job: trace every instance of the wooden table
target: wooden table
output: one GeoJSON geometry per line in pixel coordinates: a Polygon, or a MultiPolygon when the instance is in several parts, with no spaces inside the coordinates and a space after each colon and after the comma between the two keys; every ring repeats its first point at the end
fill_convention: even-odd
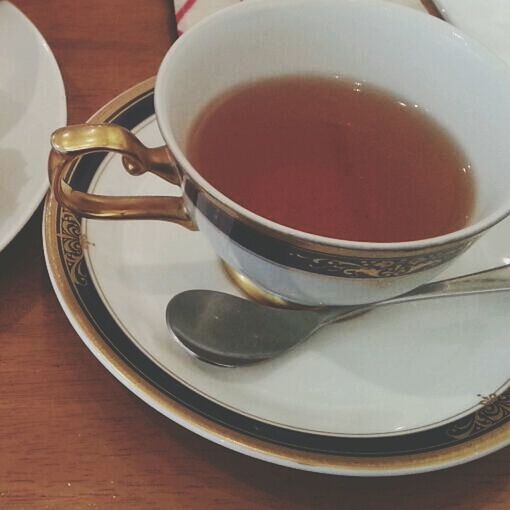
{"type": "MultiPolygon", "coordinates": [[[[305,509],[310,508],[383,509],[510,509],[510,448],[481,460],[442,472],[401,478],[363,479],[324,476],[285,469],[248,458],[214,445],[162,417],[125,389],[96,361],[69,324],[54,295],[45,269],[41,240],[41,208],[0,258],[0,509],[82,509],[118,507],[152,509],[305,509]]],[[[128,87],[156,73],[160,61],[175,33],[169,0],[91,0],[83,3],[72,0],[13,0],[42,31],[59,61],[67,89],[70,124],[84,121],[104,103],[128,87]]]]}

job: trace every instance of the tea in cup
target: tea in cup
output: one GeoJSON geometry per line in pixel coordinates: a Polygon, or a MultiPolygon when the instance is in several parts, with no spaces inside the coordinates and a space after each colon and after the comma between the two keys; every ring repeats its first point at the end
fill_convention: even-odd
{"type": "Polygon", "coordinates": [[[65,127],[53,134],[50,173],[52,191],[59,202],[84,217],[108,219],[161,219],[197,229],[206,236],[220,258],[265,290],[288,301],[308,305],[348,305],[374,302],[404,293],[432,279],[489,228],[510,214],[510,181],[507,170],[510,159],[506,131],[510,118],[510,69],[487,50],[443,21],[401,6],[370,0],[315,0],[312,7],[304,0],[252,0],[219,12],[195,26],[172,46],[159,68],[155,91],[156,117],[166,145],[156,149],[145,148],[131,133],[114,125],[85,125],[65,127]],[[122,152],[126,169],[135,176],[148,170],[181,187],[183,197],[100,197],[72,190],[61,178],[81,154],[101,150],[122,152]]]}

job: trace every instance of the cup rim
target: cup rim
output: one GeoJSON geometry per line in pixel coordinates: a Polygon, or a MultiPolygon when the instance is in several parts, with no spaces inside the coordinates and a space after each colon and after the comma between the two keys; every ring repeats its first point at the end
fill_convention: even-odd
{"type": "MultiPolygon", "coordinates": [[[[407,251],[425,249],[452,243],[475,237],[510,215],[510,203],[498,209],[490,215],[460,229],[440,236],[410,241],[386,242],[354,241],[323,236],[303,231],[277,223],[251,211],[229,198],[211,184],[193,167],[180,147],[170,126],[169,120],[159,115],[163,101],[160,97],[163,86],[163,77],[172,64],[173,55],[199,31],[205,26],[222,22],[237,11],[245,11],[256,10],[261,4],[266,8],[291,4],[302,4],[304,0],[252,0],[224,8],[200,21],[176,40],[167,52],[160,65],[156,78],[154,99],[157,123],[167,145],[180,166],[184,169],[186,174],[202,189],[217,201],[233,211],[240,217],[276,233],[309,243],[350,250],[407,251]]],[[[396,15],[410,18],[421,19],[420,23],[428,23],[432,30],[441,31],[464,41],[465,45],[475,52],[488,64],[500,68],[502,76],[507,75],[510,85],[510,66],[497,55],[477,41],[465,34],[449,23],[436,17],[403,5],[371,0],[347,0],[346,3],[367,5],[372,9],[384,11],[390,10],[396,15]]],[[[337,0],[315,0],[324,3],[337,3],[337,0]]]]}

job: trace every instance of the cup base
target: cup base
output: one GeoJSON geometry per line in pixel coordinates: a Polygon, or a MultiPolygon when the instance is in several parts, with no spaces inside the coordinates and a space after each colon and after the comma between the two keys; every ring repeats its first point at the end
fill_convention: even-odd
{"type": "Polygon", "coordinates": [[[249,278],[237,270],[221,259],[220,259],[222,267],[229,278],[247,297],[261,303],[272,306],[282,308],[302,309],[307,308],[313,308],[288,301],[278,295],[264,289],[249,278]]]}
{"type": "MultiPolygon", "coordinates": [[[[260,303],[271,306],[280,308],[297,309],[317,309],[322,307],[302,305],[286,300],[280,296],[265,289],[221,259],[220,258],[221,265],[224,271],[229,278],[248,298],[260,303]]],[[[362,309],[358,311],[353,309],[352,313],[339,320],[346,320],[366,313],[371,310],[361,307],[362,309]]]]}

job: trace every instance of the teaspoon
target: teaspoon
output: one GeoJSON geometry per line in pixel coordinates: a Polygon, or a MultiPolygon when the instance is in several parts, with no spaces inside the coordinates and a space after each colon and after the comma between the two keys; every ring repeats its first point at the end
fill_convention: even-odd
{"type": "Polygon", "coordinates": [[[294,309],[277,308],[240,298],[226,293],[208,290],[189,290],[174,296],[167,305],[166,314],[167,325],[184,347],[202,361],[217,365],[231,367],[247,365],[273,358],[301,343],[324,326],[359,314],[381,306],[421,300],[510,290],[510,266],[500,266],[491,269],[463,276],[425,284],[407,293],[392,299],[364,305],[294,309]]]}

